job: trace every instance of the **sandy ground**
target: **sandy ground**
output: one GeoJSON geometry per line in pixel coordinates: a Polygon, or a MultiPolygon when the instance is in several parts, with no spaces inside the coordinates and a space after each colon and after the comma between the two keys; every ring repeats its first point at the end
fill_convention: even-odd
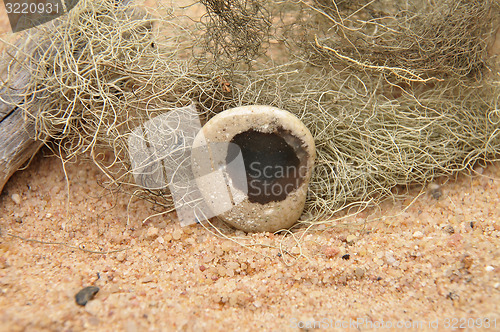
{"type": "MultiPolygon", "coordinates": [[[[66,207],[66,181],[61,163],[57,158],[38,155],[27,170],[17,172],[7,185],[0,199],[0,331],[161,330],[209,330],[238,329],[292,330],[308,324],[343,324],[349,330],[368,330],[372,324],[410,324],[428,331],[436,321],[441,331],[457,318],[456,327],[465,322],[473,327],[489,325],[492,331],[500,329],[500,164],[475,169],[479,174],[472,176],[461,175],[457,181],[449,181],[438,190],[424,193],[404,212],[417,190],[405,202],[384,204],[379,211],[371,211],[346,220],[348,224],[361,223],[363,227],[345,227],[341,225],[309,231],[301,240],[301,248],[297,247],[293,237],[266,233],[248,235],[227,229],[226,233],[254,245],[248,248],[212,234],[200,225],[181,228],[171,216],[154,217],[143,224],[142,220],[155,211],[147,203],[129,200],[126,195],[104,190],[101,183],[105,180],[96,167],[87,161],[66,165],[71,185],[69,216],[66,207]],[[89,285],[99,286],[101,291],[84,307],[77,305],[74,296],[80,289],[89,285]]],[[[295,233],[296,239],[303,235],[303,229],[295,233]]]]}
{"type": "Polygon", "coordinates": [[[473,175],[461,174],[456,181],[441,179],[439,188],[428,189],[408,207],[419,192],[417,187],[404,202],[387,202],[378,209],[367,211],[328,227],[319,227],[304,233],[304,227],[293,234],[248,234],[222,227],[222,231],[247,247],[216,235],[199,224],[181,228],[173,215],[155,217],[143,222],[148,216],[157,212],[150,204],[130,199],[127,195],[107,189],[102,185],[106,180],[96,167],[86,160],[65,165],[71,188],[68,200],[67,183],[61,162],[43,149],[27,169],[16,173],[0,195],[0,331],[88,331],[253,330],[290,330],[333,327],[337,330],[401,329],[406,326],[421,330],[446,330],[463,327],[469,330],[500,330],[500,163],[476,168],[473,175]],[[101,289],[84,307],[76,304],[75,295],[82,287],[96,285],[101,289]]]}

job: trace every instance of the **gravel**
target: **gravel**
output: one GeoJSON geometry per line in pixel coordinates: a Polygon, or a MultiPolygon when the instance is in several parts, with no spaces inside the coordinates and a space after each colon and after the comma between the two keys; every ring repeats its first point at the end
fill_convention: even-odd
{"type": "Polygon", "coordinates": [[[85,306],[88,302],[89,301],[94,298],[94,296],[100,291],[99,287],[93,286],[87,286],[80,290],[75,296],[75,300],[78,305],[85,306]]]}
{"type": "MultiPolygon", "coordinates": [[[[445,188],[447,199],[436,200],[429,195],[422,195],[410,207],[389,201],[355,217],[344,217],[341,226],[333,223],[322,229],[303,232],[304,228],[293,229],[294,235],[265,233],[249,234],[224,228],[223,224],[213,221],[224,233],[247,247],[214,235],[198,224],[181,228],[174,213],[152,218],[144,225],[143,220],[156,211],[147,203],[116,192],[109,196],[101,187],[106,180],[91,163],[84,161],[65,165],[71,186],[69,211],[72,218],[68,218],[66,206],[66,185],[60,160],[36,156],[28,169],[15,175],[4,190],[22,195],[22,205],[16,204],[9,195],[0,197],[0,309],[4,318],[0,323],[0,331],[45,330],[127,330],[133,320],[136,330],[232,330],[238,327],[244,330],[289,330],[290,320],[297,316],[348,321],[375,311],[377,319],[392,322],[426,320],[425,312],[433,312],[434,317],[463,317],[463,312],[473,312],[482,317],[492,318],[500,301],[498,270],[500,259],[498,255],[500,190],[500,163],[486,168],[480,177],[458,176],[458,181],[448,181],[445,188]],[[82,307],[74,304],[75,292],[82,284],[100,287],[99,295],[82,307]],[[362,230],[345,226],[367,220],[362,230]],[[347,236],[362,233],[353,243],[347,243],[347,236]],[[452,291],[460,295],[452,301],[445,296],[452,291]],[[23,218],[23,224],[15,223],[15,213],[23,218]],[[455,232],[442,231],[445,225],[453,226],[455,232]],[[44,242],[25,241],[7,234],[44,242]],[[80,250],[84,244],[86,250],[101,252],[96,253],[80,250]],[[29,182],[32,190],[23,192],[29,182]],[[154,240],[145,235],[153,234],[154,240]]],[[[416,188],[410,195],[409,202],[421,192],[416,188]]]]}

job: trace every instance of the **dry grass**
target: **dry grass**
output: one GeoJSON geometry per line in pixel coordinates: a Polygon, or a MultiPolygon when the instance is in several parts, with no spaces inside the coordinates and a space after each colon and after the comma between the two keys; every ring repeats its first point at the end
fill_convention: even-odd
{"type": "Polygon", "coordinates": [[[387,197],[397,197],[394,187],[428,183],[441,175],[452,175],[475,164],[498,160],[500,148],[499,75],[487,58],[487,39],[498,22],[499,1],[444,1],[437,5],[424,6],[422,1],[384,6],[376,1],[335,2],[325,1],[273,1],[203,0],[208,10],[197,25],[187,28],[181,23],[186,17],[166,6],[151,14],[137,7],[127,9],[117,8],[114,1],[83,1],[62,20],[38,28],[30,34],[37,47],[30,45],[19,49],[26,54],[26,61],[11,60],[12,73],[24,66],[33,73],[22,106],[28,119],[36,124],[37,138],[55,143],[52,147],[68,159],[88,152],[112,184],[153,202],[163,209],[171,209],[172,203],[168,191],[146,191],[134,184],[131,177],[127,143],[131,130],[164,111],[195,102],[204,119],[227,108],[247,104],[267,104],[285,109],[297,115],[313,133],[319,153],[304,217],[305,222],[323,222],[340,210],[358,211],[387,197]],[[108,163],[99,155],[102,149],[111,150],[116,157],[108,163]]]}

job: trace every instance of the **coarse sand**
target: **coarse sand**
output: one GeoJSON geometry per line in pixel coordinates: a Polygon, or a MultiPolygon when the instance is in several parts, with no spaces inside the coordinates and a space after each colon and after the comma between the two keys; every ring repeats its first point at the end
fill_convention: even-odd
{"type": "MultiPolygon", "coordinates": [[[[43,149],[33,160],[27,169],[17,172],[6,185],[0,197],[0,331],[172,331],[262,330],[289,331],[318,327],[339,330],[400,330],[411,327],[417,330],[445,330],[462,327],[472,330],[500,331],[500,163],[474,167],[472,174],[462,173],[455,179],[441,179],[426,188],[411,188],[406,201],[386,201],[380,207],[346,218],[327,227],[321,226],[306,231],[305,226],[295,230],[293,234],[247,233],[233,230],[220,223],[214,224],[225,234],[245,246],[218,235],[213,227],[206,228],[199,224],[181,228],[172,213],[146,219],[160,211],[151,205],[105,186],[106,179],[96,166],[85,160],[65,164],[66,176],[60,160],[43,149]],[[101,289],[84,307],[76,304],[75,295],[86,286],[96,286],[101,289]]],[[[1,31],[6,31],[6,16],[0,4],[1,31]]]]}
{"type": "Polygon", "coordinates": [[[293,330],[316,323],[324,327],[344,324],[345,330],[369,330],[372,324],[409,324],[430,331],[437,322],[441,331],[456,318],[467,319],[466,326],[490,325],[490,330],[499,330],[500,320],[500,163],[476,168],[473,175],[461,175],[456,179],[430,186],[409,208],[405,208],[419,192],[418,188],[411,190],[407,201],[385,203],[378,209],[347,218],[342,222],[363,227],[345,227],[339,223],[336,227],[312,229],[303,236],[304,228],[297,230],[294,237],[268,233],[248,234],[219,226],[227,234],[254,245],[246,247],[212,234],[199,224],[181,228],[172,215],[154,217],[142,223],[145,218],[155,212],[150,204],[130,199],[126,195],[104,189],[105,178],[89,160],[65,165],[70,184],[69,210],[65,176],[60,159],[46,156],[49,150],[42,150],[27,169],[16,173],[7,184],[0,198],[0,331],[70,331],[91,330],[114,331],[225,330],[293,330]],[[76,304],[75,295],[82,287],[96,285],[101,289],[85,307],[76,304]],[[300,247],[295,246],[295,239],[300,240],[300,247]]]}

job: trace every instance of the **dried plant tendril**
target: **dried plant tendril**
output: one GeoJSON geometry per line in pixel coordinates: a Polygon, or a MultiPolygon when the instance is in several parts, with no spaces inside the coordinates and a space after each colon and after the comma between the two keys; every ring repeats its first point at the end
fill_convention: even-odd
{"type": "Polygon", "coordinates": [[[150,14],[138,7],[120,8],[112,0],[94,1],[82,0],[70,13],[53,24],[36,27],[30,36],[31,44],[19,47],[27,55],[23,60],[11,59],[11,69],[28,68],[32,74],[21,106],[29,120],[35,122],[37,138],[56,142],[67,158],[89,153],[111,182],[167,211],[173,207],[170,194],[167,189],[145,190],[135,184],[130,169],[127,141],[131,132],[145,122],[173,108],[195,104],[204,122],[225,109],[250,104],[269,105],[292,112],[301,119],[313,135],[317,150],[316,166],[311,181],[304,222],[321,223],[342,209],[365,206],[396,195],[390,190],[397,185],[425,184],[442,175],[451,175],[476,163],[498,160],[500,148],[500,76],[488,53],[488,41],[499,22],[500,1],[441,1],[437,4],[427,1],[327,1],[201,0],[207,11],[198,24],[187,24],[184,12],[163,7],[150,14]],[[110,161],[99,157],[102,149],[114,152],[110,161]]]}

